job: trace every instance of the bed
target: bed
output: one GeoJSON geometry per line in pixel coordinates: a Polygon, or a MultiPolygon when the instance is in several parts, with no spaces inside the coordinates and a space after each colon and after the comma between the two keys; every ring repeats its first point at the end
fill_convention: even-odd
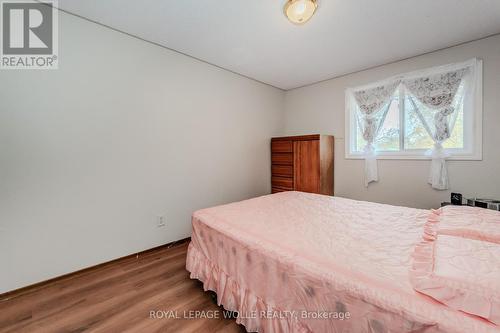
{"type": "Polygon", "coordinates": [[[432,232],[436,232],[429,223],[429,216],[434,216],[432,211],[393,206],[300,192],[284,192],[197,211],[192,216],[193,229],[192,240],[189,246],[186,266],[192,278],[202,281],[205,289],[216,292],[218,301],[225,309],[238,312],[237,322],[244,325],[249,332],[399,332],[500,332],[499,326],[486,319],[451,307],[433,297],[415,289],[415,283],[424,283],[414,276],[422,278],[422,270],[428,269],[428,248],[433,248],[432,232]],[[415,260],[415,253],[424,259],[425,266],[415,260]],[[430,235],[429,239],[423,240],[423,229],[430,235]]]}

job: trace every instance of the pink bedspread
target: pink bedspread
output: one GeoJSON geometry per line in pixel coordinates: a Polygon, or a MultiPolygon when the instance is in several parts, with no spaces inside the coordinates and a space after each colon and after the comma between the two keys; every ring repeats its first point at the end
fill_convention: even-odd
{"type": "Polygon", "coordinates": [[[414,247],[420,240],[429,211],[364,202],[299,192],[283,192],[253,199],[198,211],[193,214],[193,232],[187,260],[187,268],[191,273],[191,277],[201,280],[206,288],[217,292],[219,302],[227,309],[239,312],[238,322],[246,326],[248,331],[269,332],[457,332],[499,332],[498,326],[481,319],[450,308],[413,290],[409,277],[414,247]]]}

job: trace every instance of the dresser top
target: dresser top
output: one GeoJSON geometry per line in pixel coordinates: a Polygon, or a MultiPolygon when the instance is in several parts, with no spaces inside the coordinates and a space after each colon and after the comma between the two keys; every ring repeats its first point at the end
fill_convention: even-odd
{"type": "Polygon", "coordinates": [[[304,135],[286,136],[282,136],[274,138],[271,138],[271,141],[298,141],[317,140],[329,138],[333,138],[333,135],[313,134],[307,134],[309,135],[304,135]]]}
{"type": "Polygon", "coordinates": [[[319,140],[321,136],[322,137],[331,137],[328,135],[312,134],[310,135],[291,136],[279,137],[275,137],[270,140],[273,141],[293,141],[312,140],[319,140]]]}

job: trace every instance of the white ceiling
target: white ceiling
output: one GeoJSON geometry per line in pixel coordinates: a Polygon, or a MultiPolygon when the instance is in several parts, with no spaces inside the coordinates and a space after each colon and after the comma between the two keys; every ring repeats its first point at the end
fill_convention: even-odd
{"type": "Polygon", "coordinates": [[[282,7],[286,0],[59,0],[59,7],[67,11],[181,52],[224,68],[286,90],[348,73],[454,45],[500,32],[500,0],[319,0],[319,7],[313,18],[303,26],[293,25],[284,17],[282,7]]]}

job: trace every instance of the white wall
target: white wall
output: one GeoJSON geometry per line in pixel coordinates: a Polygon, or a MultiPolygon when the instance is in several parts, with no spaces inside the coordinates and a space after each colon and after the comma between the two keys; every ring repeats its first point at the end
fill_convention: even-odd
{"type": "Polygon", "coordinates": [[[190,215],[195,209],[270,193],[269,138],[282,133],[284,92],[67,14],[60,13],[60,54],[59,71],[0,71],[0,293],[186,237],[190,235],[190,215]],[[156,228],[156,215],[167,215],[167,227],[156,228]]]}
{"type": "Polygon", "coordinates": [[[285,103],[285,132],[290,135],[318,132],[324,134],[331,134],[336,136],[335,153],[335,195],[357,199],[423,208],[439,207],[441,201],[449,201],[449,191],[435,191],[426,182],[431,161],[397,160],[382,160],[378,161],[379,171],[379,183],[371,184],[367,190],[363,183],[364,160],[348,160],[344,158],[344,114],[345,110],[344,93],[345,88],[368,83],[404,72],[465,60],[475,57],[484,59],[483,102],[484,117],[483,124],[483,161],[448,161],[451,190],[463,193],[467,197],[476,196],[500,198],[500,43],[500,34],[489,38],[372,69],[359,72],[286,92],[285,103]]]}

